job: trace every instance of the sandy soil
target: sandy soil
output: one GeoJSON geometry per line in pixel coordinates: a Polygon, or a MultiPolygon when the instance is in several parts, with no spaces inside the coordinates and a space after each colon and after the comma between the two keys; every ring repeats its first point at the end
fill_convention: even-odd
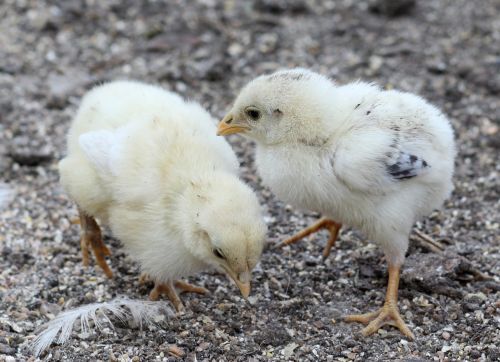
{"type": "MultiPolygon", "coordinates": [[[[33,338],[36,328],[63,310],[91,302],[109,300],[118,294],[145,300],[149,287],[138,284],[138,267],[123,251],[119,242],[107,233],[106,241],[114,251],[109,261],[117,278],[108,281],[97,267],[82,268],[78,226],[70,223],[77,210],[58,185],[57,162],[64,154],[65,133],[82,94],[94,84],[121,77],[158,83],[200,102],[220,118],[241,86],[256,75],[284,67],[305,66],[326,74],[342,84],[359,78],[421,94],[448,113],[456,132],[459,150],[454,194],[444,207],[415,226],[446,246],[444,253],[433,253],[419,243],[412,243],[401,281],[399,308],[417,337],[414,342],[406,341],[398,331],[388,327],[369,339],[359,335],[360,325],[343,323],[343,314],[376,309],[383,301],[387,268],[379,248],[354,230],[345,229],[331,258],[322,263],[321,251],[327,235],[322,233],[292,247],[279,250],[268,248],[254,277],[254,290],[248,304],[222,275],[204,274],[190,280],[211,289],[211,296],[183,295],[188,313],[142,330],[122,326],[86,336],[75,332],[69,344],[53,347],[40,358],[53,361],[136,361],[175,360],[167,351],[172,344],[183,350],[187,361],[258,361],[262,360],[361,361],[492,361],[500,359],[499,304],[500,140],[500,5],[498,1],[439,0],[401,1],[399,10],[387,5],[388,1],[259,0],[255,1],[99,1],[91,0],[57,1],[2,0],[0,7],[0,180],[15,189],[16,197],[9,207],[0,211],[0,361],[22,361],[31,358],[26,344],[33,338]]],[[[319,215],[298,211],[278,201],[260,182],[253,164],[253,145],[235,136],[231,141],[239,155],[245,179],[258,190],[270,229],[270,246],[315,220],[319,215]]]]}

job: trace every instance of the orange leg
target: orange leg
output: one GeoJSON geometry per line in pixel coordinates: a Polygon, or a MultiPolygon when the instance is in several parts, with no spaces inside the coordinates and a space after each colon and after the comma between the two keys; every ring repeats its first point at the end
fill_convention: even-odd
{"type": "MultiPolygon", "coordinates": [[[[210,292],[206,289],[201,287],[195,286],[186,282],[177,280],[175,281],[170,281],[166,283],[161,283],[155,282],[155,285],[149,295],[150,299],[154,301],[158,300],[161,294],[165,294],[167,298],[171,301],[175,308],[177,312],[182,312],[184,308],[183,304],[177,292],[176,288],[180,290],[181,293],[186,292],[190,292],[200,294],[206,294],[210,292]]],[[[142,274],[140,277],[139,282],[142,283],[150,279],[147,274],[142,274]]]]}
{"type": "Polygon", "coordinates": [[[400,270],[400,265],[389,265],[389,279],[384,306],[377,311],[363,314],[349,315],[345,318],[346,322],[359,322],[367,325],[362,331],[363,336],[367,336],[379,331],[377,330],[386,325],[391,325],[397,327],[405,336],[411,340],[413,340],[414,336],[403,320],[401,316],[397,305],[400,270]]]}
{"type": "Polygon", "coordinates": [[[309,235],[318,231],[322,229],[326,229],[330,232],[330,236],[325,247],[323,251],[323,258],[326,259],[329,255],[333,246],[334,246],[338,236],[342,224],[336,222],[330,219],[322,218],[314,224],[302,230],[296,234],[280,243],[277,247],[282,247],[288,245],[293,244],[299,241],[309,235]]]}
{"type": "Polygon", "coordinates": [[[156,282],[154,287],[150,293],[149,298],[153,301],[158,301],[161,294],[165,294],[170,301],[171,301],[175,308],[177,312],[183,312],[184,308],[182,301],[181,301],[177,292],[172,282],[170,281],[166,283],[158,283],[156,282]]]}
{"type": "Polygon", "coordinates": [[[114,275],[106,262],[105,257],[111,255],[110,250],[104,245],[100,228],[95,219],[91,216],[85,214],[84,212],[80,211],[80,222],[83,232],[80,243],[82,250],[82,262],[85,267],[89,264],[89,246],[91,247],[95,256],[97,263],[103,270],[105,274],[109,279],[114,275]]]}
{"type": "Polygon", "coordinates": [[[174,286],[178,289],[183,293],[187,292],[200,294],[204,295],[209,293],[209,292],[206,288],[196,286],[183,281],[178,280],[174,282],[174,286]]]}

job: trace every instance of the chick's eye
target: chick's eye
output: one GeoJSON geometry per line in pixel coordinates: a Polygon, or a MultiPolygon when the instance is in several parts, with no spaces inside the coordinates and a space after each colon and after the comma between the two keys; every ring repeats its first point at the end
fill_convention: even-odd
{"type": "Polygon", "coordinates": [[[261,116],[260,111],[256,110],[258,109],[251,108],[246,110],[246,114],[253,120],[258,120],[260,117],[261,116]]]}
{"type": "Polygon", "coordinates": [[[214,250],[213,248],[213,254],[217,257],[223,259],[225,258],[223,253],[222,252],[219,248],[215,248],[214,250]]]}

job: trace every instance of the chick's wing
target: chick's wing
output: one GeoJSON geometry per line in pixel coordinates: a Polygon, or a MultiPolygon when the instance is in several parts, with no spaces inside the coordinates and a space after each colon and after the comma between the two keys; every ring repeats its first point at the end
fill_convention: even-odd
{"type": "Polygon", "coordinates": [[[417,177],[425,173],[431,167],[422,157],[414,152],[414,147],[407,147],[397,134],[388,129],[374,128],[355,129],[340,139],[333,153],[333,160],[332,165],[335,176],[350,189],[373,194],[381,194],[397,187],[398,183],[417,177]]]}

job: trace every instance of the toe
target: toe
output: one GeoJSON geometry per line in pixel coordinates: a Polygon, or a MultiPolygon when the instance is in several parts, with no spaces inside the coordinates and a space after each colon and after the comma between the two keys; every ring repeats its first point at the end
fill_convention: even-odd
{"type": "MultiPolygon", "coordinates": [[[[393,326],[398,328],[402,334],[406,336],[408,339],[413,340],[414,336],[401,317],[398,310],[394,308],[385,307],[380,310],[377,317],[371,320],[367,326],[362,330],[362,334],[366,337],[375,333],[384,326],[389,325],[393,326]]],[[[353,317],[358,317],[356,321],[363,322],[369,319],[367,317],[370,313],[366,314],[353,317]]]]}
{"type": "Polygon", "coordinates": [[[376,318],[377,318],[380,313],[380,311],[375,311],[377,312],[371,312],[363,314],[356,314],[348,315],[343,319],[347,322],[356,322],[364,324],[368,324],[376,318]]]}
{"type": "Polygon", "coordinates": [[[414,335],[403,320],[402,320],[400,316],[398,315],[399,319],[395,320],[393,325],[397,327],[400,331],[401,333],[405,335],[408,339],[412,340],[416,339],[414,335]]]}
{"type": "Polygon", "coordinates": [[[174,286],[182,292],[188,292],[200,294],[208,294],[209,292],[208,290],[202,287],[196,286],[179,280],[174,282],[174,286]]]}
{"type": "Polygon", "coordinates": [[[362,331],[363,336],[368,336],[373,334],[379,330],[384,324],[387,324],[383,321],[383,317],[381,314],[380,316],[370,322],[362,331]]]}

